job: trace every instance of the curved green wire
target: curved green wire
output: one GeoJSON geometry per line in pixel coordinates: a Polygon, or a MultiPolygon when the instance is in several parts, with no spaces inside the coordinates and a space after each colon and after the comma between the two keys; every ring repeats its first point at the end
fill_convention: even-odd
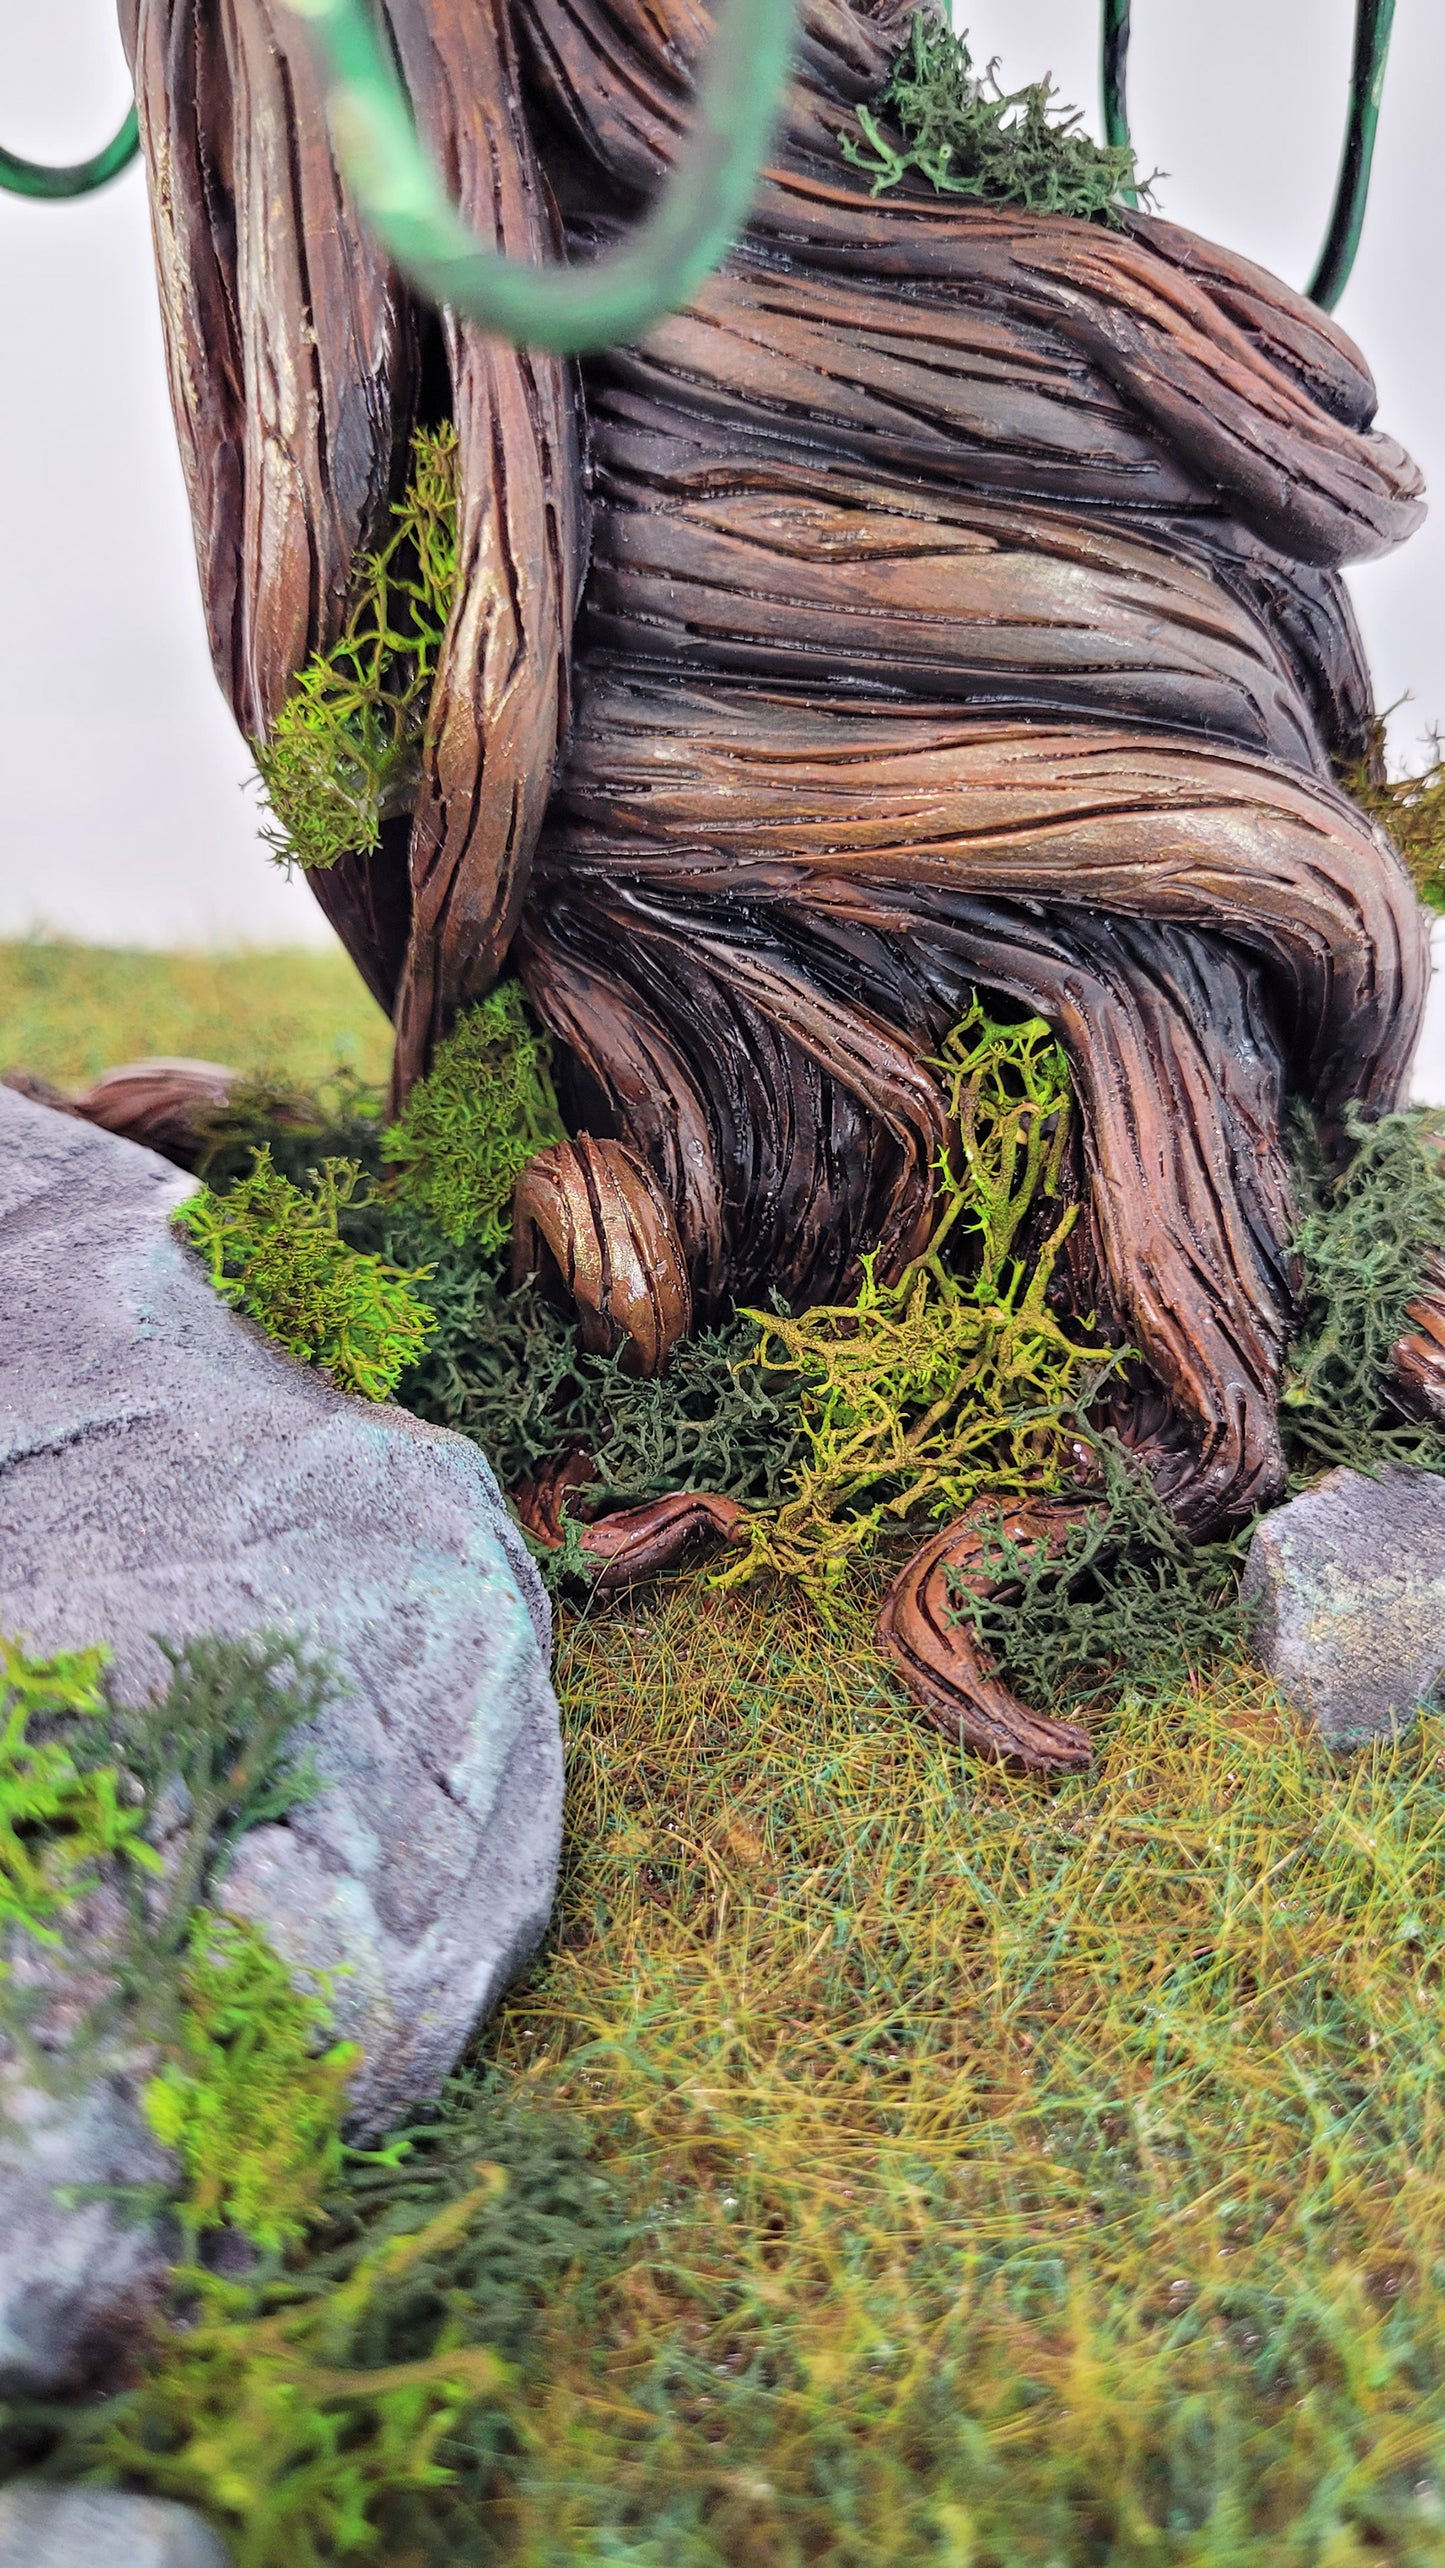
{"type": "Polygon", "coordinates": [[[1324,246],[1307,292],[1323,309],[1333,311],[1346,286],[1358,251],[1367,204],[1386,65],[1393,26],[1395,0],[1357,0],[1350,106],[1340,173],[1324,246]]]}
{"type": "Polygon", "coordinates": [[[519,263],[482,244],[458,215],[416,133],[408,103],[363,0],[287,0],[313,31],[327,78],[327,109],[334,147],[365,218],[403,272],[429,299],[516,343],[573,355],[629,342],[688,302],[731,245],[747,216],[789,76],[799,0],[725,0],[699,90],[694,126],[675,168],[640,226],[619,248],[579,267],[519,263]]]}
{"type": "MultiPolygon", "coordinates": [[[[1367,205],[1385,71],[1393,25],[1395,0],[1356,0],[1350,103],[1343,157],[1324,245],[1306,293],[1327,312],[1334,310],[1350,277],[1359,246],[1367,205]]],[[[1130,145],[1126,92],[1131,0],[1102,0],[1102,86],[1106,141],[1113,146],[1130,145]]]]}
{"type": "MultiPolygon", "coordinates": [[[[1113,148],[1130,148],[1126,82],[1130,29],[1131,0],[1103,0],[1102,66],[1103,117],[1106,143],[1113,148]]],[[[1137,192],[1132,187],[1122,191],[1126,202],[1137,205],[1137,192]]]]}
{"type": "Polygon", "coordinates": [[[137,112],[133,106],[112,142],[91,158],[78,164],[53,166],[30,161],[0,147],[0,189],[30,198],[55,200],[79,197],[100,188],[122,172],[136,156],[140,148],[137,112]]]}

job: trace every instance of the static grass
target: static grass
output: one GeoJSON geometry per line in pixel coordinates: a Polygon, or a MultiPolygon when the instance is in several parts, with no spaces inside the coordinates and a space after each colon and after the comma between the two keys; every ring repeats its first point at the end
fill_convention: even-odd
{"type": "Polygon", "coordinates": [[[33,939],[0,944],[0,1071],[19,1066],[64,1088],[81,1089],[121,1062],[160,1054],[213,1059],[257,1075],[281,1075],[305,1087],[347,1063],[367,1083],[384,1084],[390,1059],[390,1028],[341,948],[184,954],[91,946],[67,940],[33,939]]]}
{"type": "Polygon", "coordinates": [[[558,1666],[570,1742],[569,1840],[561,1913],[549,1956],[502,2012],[487,2051],[519,2096],[565,2106],[592,2126],[597,2165],[644,2219],[644,2233],[602,2294],[558,2291],[542,2311],[516,2413],[519,2451],[462,2547],[407,2555],[769,2568],[1190,2562],[1190,2568],[1438,2562],[1445,2544],[1445,2223],[1440,1966],[1445,1950],[1445,1722],[1435,1715],[1351,1765],[1335,1765],[1254,1674],[1221,1673],[1171,1697],[1126,1699],[1097,1729],[1094,1773],[1050,1787],[968,1762],[903,1709],[861,1633],[846,1651],[799,1607],[684,1585],[657,1601],[571,1622],[558,1666]]]}

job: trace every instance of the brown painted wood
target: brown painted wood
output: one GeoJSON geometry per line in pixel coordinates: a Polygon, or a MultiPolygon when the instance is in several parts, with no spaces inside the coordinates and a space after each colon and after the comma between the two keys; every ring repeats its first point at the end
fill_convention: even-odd
{"type": "MultiPolygon", "coordinates": [[[[794,95],[747,237],[686,314],[572,374],[449,329],[444,366],[463,446],[462,591],[443,659],[410,846],[343,863],[317,890],[398,1023],[397,1088],[423,1071],[437,1036],[511,954],[595,1130],[633,1154],[672,1213],[696,1313],[776,1289],[795,1302],[841,1297],[869,1250],[895,1272],[925,1234],[942,1107],[926,1058],[976,985],[1042,1012],[1066,1045],[1081,1102],[1087,1215],[1070,1245],[1070,1288],[1141,1352],[1134,1436],[1182,1520],[1202,1530],[1274,1495],[1283,1479],[1274,1409],[1291,1315],[1283,1100],[1295,1089],[1323,1114],[1399,1102],[1426,988],[1425,926],[1393,853],[1330,779],[1369,739],[1371,694],[1339,567],[1390,548],[1420,520],[1419,473],[1374,420],[1369,369],[1338,326],[1248,262],[1144,214],[1105,227],[939,197],[922,182],[873,199],[838,142],[895,53],[912,0],[809,0],[794,95]]],[[[399,470],[421,333],[328,181],[313,107],[265,8],[141,0],[137,52],[173,383],[222,678],[246,721],[262,722],[339,599],[336,563],[399,470]],[[316,336],[300,450],[277,457],[278,367],[316,336]],[[300,249],[319,227],[317,282],[302,297],[300,249]],[[356,439],[340,471],[341,386],[356,439]]],[[[627,222],[674,154],[711,17],[697,0],[387,0],[417,110],[467,214],[514,253],[555,255],[559,223],[578,257],[627,222]]]]}
{"type": "Polygon", "coordinates": [[[933,1726],[986,1759],[1046,1774],[1086,1770],[1092,1760],[1086,1730],[1030,1711],[996,1675],[956,1609],[960,1588],[982,1595],[1008,1592],[995,1566],[1001,1543],[1017,1554],[1057,1550],[1080,1510],[1039,1506],[1005,1511],[985,1503],[971,1510],[932,1538],[911,1560],[890,1589],[878,1617],[877,1643],[933,1726]]]}

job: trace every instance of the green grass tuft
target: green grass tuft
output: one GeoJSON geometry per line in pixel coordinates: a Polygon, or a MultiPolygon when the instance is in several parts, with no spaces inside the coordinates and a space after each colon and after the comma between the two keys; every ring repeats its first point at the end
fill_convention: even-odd
{"type": "Polygon", "coordinates": [[[1131,148],[1098,145],[1082,130],[1079,112],[1055,107],[1056,90],[1047,78],[1010,94],[1000,89],[992,71],[977,75],[966,39],[920,8],[877,109],[857,110],[865,144],[842,137],[844,158],[872,178],[875,196],[916,171],[942,193],[1088,219],[1116,220],[1120,200],[1130,189],[1142,193],[1131,148]]]}
{"type": "Polygon", "coordinates": [[[451,426],[419,433],[413,446],[413,476],[404,497],[393,509],[394,529],[383,549],[363,558],[356,571],[357,600],[341,638],[303,668],[267,742],[254,744],[258,770],[275,825],[262,833],[282,864],[325,869],[347,853],[375,850],[383,820],[410,809],[421,770],[421,747],[435,670],[456,586],[457,437],[451,426]]]}
{"type": "Polygon", "coordinates": [[[511,1199],[517,1178],[534,1153],[563,1139],[564,1130],[550,1076],[550,1047],[529,1016],[520,983],[505,980],[462,1016],[437,1051],[430,1074],[413,1088],[399,1122],[384,1133],[382,1157],[401,1170],[399,1194],[455,1246],[470,1241],[479,1256],[498,1250],[509,1236],[511,1199]]]}
{"type": "Polygon", "coordinates": [[[406,1367],[416,1361],[432,1332],[432,1315],[411,1289],[418,1277],[348,1245],[339,1232],[339,1216],[356,1195],[362,1174],[354,1162],[324,1162],[310,1191],[299,1189],[276,1170],[265,1147],[256,1156],[251,1171],[221,1196],[206,1188],[179,1209],[175,1222],[206,1260],[212,1284],[295,1356],[326,1368],[340,1388],[377,1400],[388,1398],[406,1367]]]}

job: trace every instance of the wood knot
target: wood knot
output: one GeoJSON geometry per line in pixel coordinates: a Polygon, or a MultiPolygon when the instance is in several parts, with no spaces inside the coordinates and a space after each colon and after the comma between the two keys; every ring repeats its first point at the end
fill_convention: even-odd
{"type": "Polygon", "coordinates": [[[618,1356],[627,1371],[647,1377],[662,1372],[676,1344],[690,1332],[692,1313],[691,1292],[674,1212],[644,1164],[621,1143],[584,1136],[539,1151],[521,1172],[513,1199],[513,1283],[535,1273],[544,1283],[557,1281],[576,1307],[582,1344],[591,1352],[618,1356]]]}

